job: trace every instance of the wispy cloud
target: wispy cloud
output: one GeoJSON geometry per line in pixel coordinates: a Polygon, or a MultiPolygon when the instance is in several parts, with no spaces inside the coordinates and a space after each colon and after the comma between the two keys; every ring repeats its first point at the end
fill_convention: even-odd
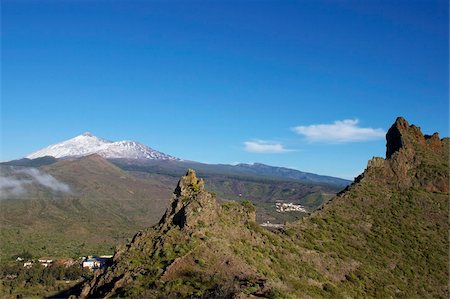
{"type": "Polygon", "coordinates": [[[11,168],[11,176],[0,176],[0,198],[17,197],[25,195],[27,192],[26,186],[33,184],[41,185],[49,189],[54,192],[59,192],[68,193],[71,191],[69,186],[66,184],[57,180],[57,179],[50,175],[38,169],[34,168],[23,168],[19,169],[11,168]]]}
{"type": "Polygon", "coordinates": [[[305,136],[308,141],[313,142],[345,143],[348,142],[358,142],[382,138],[386,135],[384,130],[380,128],[375,129],[373,128],[363,128],[358,126],[359,120],[355,119],[345,119],[347,120],[336,121],[331,124],[320,124],[294,127],[293,129],[297,134],[305,136]]]}
{"type": "Polygon", "coordinates": [[[36,168],[29,168],[27,169],[23,169],[17,172],[26,174],[32,177],[37,183],[46,187],[56,192],[70,192],[70,189],[68,185],[64,183],[59,181],[55,178],[47,173],[43,172],[36,168]]]}
{"type": "Polygon", "coordinates": [[[256,140],[254,141],[248,141],[244,142],[245,148],[246,151],[256,153],[284,153],[292,151],[292,150],[284,148],[284,146],[280,143],[261,140],[256,140]]]}
{"type": "Polygon", "coordinates": [[[29,180],[23,180],[14,178],[6,177],[0,177],[0,198],[7,197],[15,197],[23,195],[26,193],[25,187],[23,186],[32,182],[29,180]]]}

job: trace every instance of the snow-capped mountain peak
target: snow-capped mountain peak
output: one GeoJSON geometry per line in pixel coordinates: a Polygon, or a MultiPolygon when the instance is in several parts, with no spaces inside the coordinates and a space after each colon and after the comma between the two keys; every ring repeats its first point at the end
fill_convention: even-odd
{"type": "Polygon", "coordinates": [[[90,132],[87,131],[85,132],[81,135],[80,136],[94,137],[92,136],[94,135],[90,132]]]}
{"type": "Polygon", "coordinates": [[[91,132],[85,132],[85,133],[57,144],[51,145],[27,156],[26,158],[33,159],[45,156],[52,156],[56,158],[75,157],[80,157],[92,154],[98,154],[109,159],[131,159],[172,160],[179,160],[179,159],[155,150],[141,143],[134,141],[122,141],[114,142],[94,136],[91,132]]]}

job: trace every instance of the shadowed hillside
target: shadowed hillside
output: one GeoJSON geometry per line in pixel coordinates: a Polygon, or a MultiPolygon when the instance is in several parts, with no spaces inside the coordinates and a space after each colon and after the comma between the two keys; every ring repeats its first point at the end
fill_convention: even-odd
{"type": "Polygon", "coordinates": [[[366,170],[353,185],[311,216],[275,232],[268,231],[256,224],[254,206],[247,202],[218,204],[213,195],[203,189],[204,182],[191,170],[179,181],[171,202],[159,224],[136,234],[131,243],[117,248],[113,266],[103,272],[98,272],[92,281],[85,285],[80,297],[100,297],[123,296],[131,298],[154,297],[213,297],[222,298],[255,296],[260,297],[326,297],[330,298],[365,297],[415,297],[448,298],[448,195],[449,186],[448,163],[449,139],[440,140],[437,134],[425,137],[416,126],[410,126],[404,119],[398,118],[387,134],[387,159],[375,158],[370,161],[366,170]]]}

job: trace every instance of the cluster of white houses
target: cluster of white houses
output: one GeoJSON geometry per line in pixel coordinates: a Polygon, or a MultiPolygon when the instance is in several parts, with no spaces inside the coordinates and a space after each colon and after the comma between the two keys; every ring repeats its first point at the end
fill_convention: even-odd
{"type": "Polygon", "coordinates": [[[288,203],[276,203],[276,211],[280,213],[294,211],[302,212],[307,213],[309,212],[302,206],[298,204],[288,203]]]}
{"type": "Polygon", "coordinates": [[[17,261],[21,262],[24,261],[23,265],[24,267],[29,268],[33,266],[34,264],[38,263],[44,267],[48,267],[54,264],[68,267],[73,265],[78,264],[83,268],[87,268],[92,271],[105,268],[112,263],[112,255],[105,255],[101,256],[92,256],[82,257],[77,260],[68,258],[69,259],[61,259],[55,260],[51,258],[43,257],[36,260],[31,260],[25,261],[20,257],[17,258],[17,261]]]}
{"type": "Polygon", "coordinates": [[[103,269],[110,265],[112,261],[112,255],[106,255],[102,256],[93,256],[83,257],[82,260],[81,266],[84,268],[88,268],[91,270],[103,269]]]}

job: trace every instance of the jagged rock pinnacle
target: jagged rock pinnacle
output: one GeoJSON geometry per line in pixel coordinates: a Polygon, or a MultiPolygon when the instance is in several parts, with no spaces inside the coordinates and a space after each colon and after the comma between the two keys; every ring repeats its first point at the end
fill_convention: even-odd
{"type": "Polygon", "coordinates": [[[393,154],[400,150],[401,148],[405,148],[412,149],[416,145],[425,145],[431,143],[433,147],[440,147],[440,141],[437,132],[431,136],[424,136],[422,133],[420,128],[414,125],[410,125],[403,117],[398,117],[395,122],[388,131],[386,135],[386,139],[387,143],[386,148],[386,157],[387,159],[391,158],[393,154]]]}
{"type": "Polygon", "coordinates": [[[432,135],[423,135],[420,128],[414,125],[410,125],[403,117],[398,117],[386,134],[386,159],[376,157],[369,161],[368,166],[364,172],[354,180],[357,182],[364,180],[378,181],[384,184],[395,184],[398,188],[407,189],[413,186],[417,188],[422,188],[428,191],[448,192],[449,185],[445,178],[447,177],[448,169],[444,166],[437,162],[444,151],[444,145],[448,147],[448,139],[439,140],[439,136],[436,132],[432,135]]]}
{"type": "Polygon", "coordinates": [[[204,183],[203,179],[198,179],[194,170],[189,169],[186,174],[187,175],[181,177],[174,191],[174,197],[166,212],[159,222],[160,229],[165,230],[172,226],[177,226],[181,228],[185,228],[194,227],[200,221],[204,224],[211,223],[216,218],[218,211],[218,205],[214,197],[208,192],[204,190],[204,183]]]}
{"type": "Polygon", "coordinates": [[[189,168],[185,176],[181,177],[174,192],[175,195],[178,196],[188,197],[191,196],[196,193],[201,192],[204,190],[204,183],[203,179],[199,179],[197,178],[195,170],[189,168]]]}

